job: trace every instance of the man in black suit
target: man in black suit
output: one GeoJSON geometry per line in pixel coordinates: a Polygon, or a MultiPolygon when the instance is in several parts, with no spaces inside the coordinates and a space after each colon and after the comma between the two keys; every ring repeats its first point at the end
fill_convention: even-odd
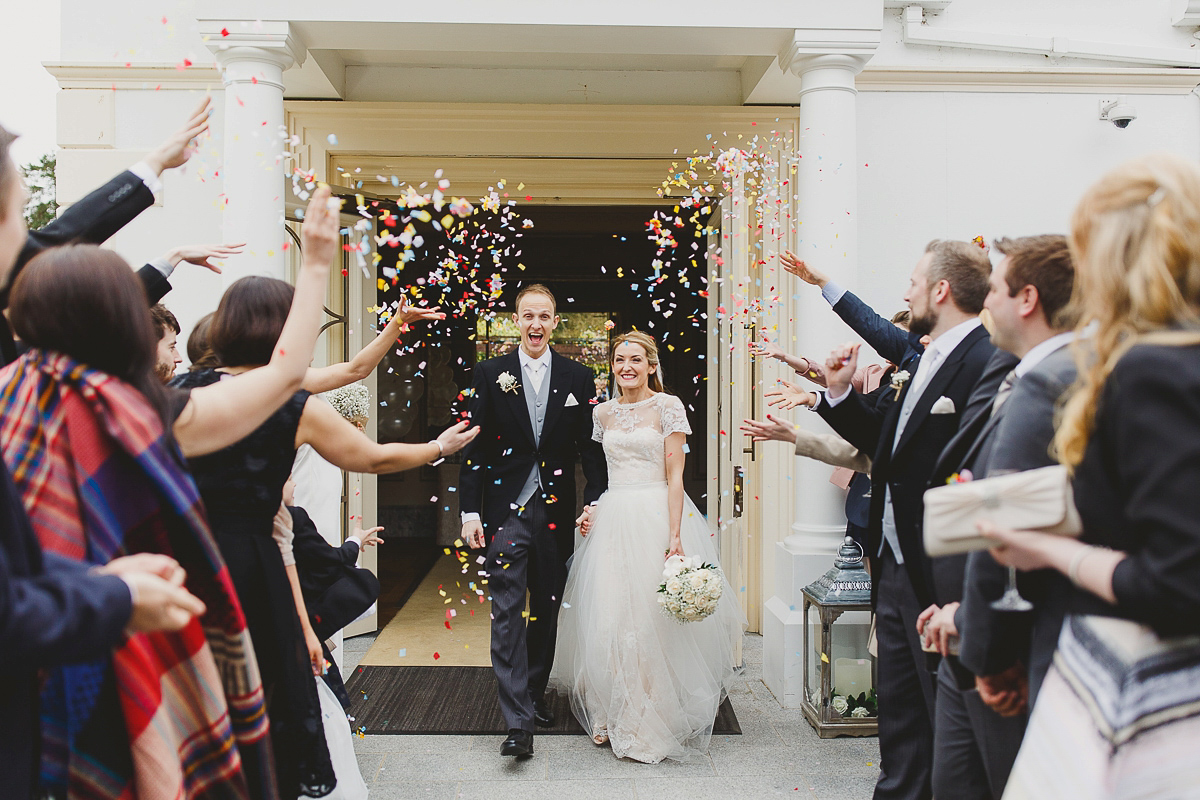
{"type": "MultiPolygon", "coordinates": [[[[1029,397],[1017,397],[1017,388],[1042,381],[1036,372],[1070,343],[1073,320],[1065,310],[1073,289],[1074,269],[1066,239],[1061,234],[998,240],[995,245],[1003,257],[993,270],[985,306],[993,318],[993,343],[1017,361],[978,420],[967,420],[940,457],[930,486],[943,485],[952,473],[978,477],[1053,463],[1049,454],[1055,396],[1031,403],[1029,397]],[[1018,449],[1024,466],[1016,467],[1011,456],[996,459],[1001,429],[1013,419],[1023,419],[1002,449],[1018,449]]],[[[965,554],[934,559],[935,601],[920,617],[924,641],[944,656],[939,668],[933,770],[934,796],[952,796],[970,800],[1000,798],[1020,746],[1025,718],[1018,712],[1003,717],[985,704],[976,688],[976,676],[951,652],[954,639],[971,628],[966,605],[959,606],[964,594],[976,594],[973,611],[1008,630],[1013,619],[1029,615],[995,611],[977,595],[977,578],[963,581],[969,559],[965,554]]],[[[1005,571],[986,552],[972,554],[969,560],[989,562],[1000,589],[991,600],[999,597],[1005,582],[1005,571]]]]}
{"type": "Polygon", "coordinates": [[[521,343],[517,351],[476,364],[469,408],[471,420],[482,430],[464,450],[459,491],[463,539],[472,549],[487,546],[485,569],[492,601],[491,657],[498,681],[501,709],[510,733],[500,751],[502,755],[531,756],[534,723],[547,728],[555,722],[543,698],[553,660],[559,606],[567,575],[566,561],[573,551],[575,519],[575,467],[580,460],[586,477],[585,516],[607,486],[604,451],[591,437],[594,386],[592,370],[549,349],[549,339],[559,320],[553,296],[545,286],[534,284],[523,288],[516,298],[514,320],[520,329],[521,343]],[[528,625],[525,616],[527,589],[529,597],[528,625]]]}
{"type": "MultiPolygon", "coordinates": [[[[7,280],[0,281],[0,312],[7,308],[12,283],[28,261],[45,249],[70,243],[101,244],[153,204],[155,195],[161,188],[160,177],[164,171],[185,164],[194,151],[194,140],[208,130],[210,98],[206,98],[184,125],[142,160],[64,210],[61,215],[39,230],[29,231],[7,280]]],[[[190,258],[174,258],[175,250],[163,258],[142,267],[138,272],[151,305],[157,303],[172,288],[168,280],[175,265],[190,258]]],[[[11,363],[18,354],[7,320],[0,313],[0,365],[11,363]]],[[[215,265],[204,263],[206,267],[219,272],[215,265]]]]}
{"type": "MultiPolygon", "coordinates": [[[[147,554],[117,559],[95,570],[52,553],[43,553],[6,467],[0,460],[0,642],[7,657],[0,686],[0,725],[8,734],[0,738],[0,783],[5,797],[24,798],[32,796],[41,735],[38,726],[39,669],[102,657],[123,639],[125,631],[178,630],[205,606],[182,587],[183,571],[171,557],[147,554]]],[[[8,152],[14,137],[0,125],[0,286],[5,284],[27,235],[22,213],[28,196],[8,152]]]]}
{"type": "Polygon", "coordinates": [[[875,798],[930,798],[935,686],[916,632],[917,616],[933,599],[933,573],[922,543],[923,494],[940,452],[954,434],[973,390],[995,349],[978,318],[987,291],[991,265],[985,252],[974,244],[955,241],[932,241],[914,269],[906,298],[912,313],[910,332],[918,337],[928,334],[931,339],[892,403],[882,406],[869,404],[849,387],[857,364],[858,344],[836,348],[827,365],[828,393],[816,409],[839,434],[863,451],[874,454],[868,552],[871,556],[878,650],[878,683],[881,772],[875,791],[875,798]]]}

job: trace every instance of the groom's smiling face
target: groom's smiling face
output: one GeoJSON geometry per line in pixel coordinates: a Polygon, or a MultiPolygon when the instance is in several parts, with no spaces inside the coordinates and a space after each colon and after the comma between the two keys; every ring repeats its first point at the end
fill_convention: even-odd
{"type": "Polygon", "coordinates": [[[552,333],[560,322],[556,313],[553,299],[543,294],[532,292],[521,298],[514,320],[519,327],[521,338],[521,347],[531,358],[540,358],[547,350],[552,333]]]}

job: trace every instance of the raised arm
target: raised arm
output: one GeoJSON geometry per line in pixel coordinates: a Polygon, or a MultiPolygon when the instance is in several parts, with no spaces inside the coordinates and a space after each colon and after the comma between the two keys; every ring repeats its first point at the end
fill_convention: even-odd
{"type": "Polygon", "coordinates": [[[379,444],[368,438],[330,406],[321,400],[310,398],[305,406],[297,434],[296,445],[309,444],[327,461],[347,471],[375,474],[392,473],[414,468],[434,461],[441,457],[458,451],[478,434],[478,427],[467,430],[467,421],[461,422],[444,431],[437,439],[424,444],[397,443],[379,444]]]}
{"type": "Polygon", "coordinates": [[[243,438],[258,427],[299,389],[314,348],[321,320],[321,310],[330,267],[338,242],[338,200],[332,199],[328,187],[317,190],[309,204],[302,228],[303,258],[291,308],[270,362],[266,365],[194,390],[172,430],[185,456],[192,457],[217,451],[243,438]]]}
{"type": "Polygon", "coordinates": [[[376,337],[349,361],[318,368],[308,368],[302,388],[314,393],[326,392],[365,379],[375,369],[391,347],[410,324],[425,320],[444,320],[446,316],[438,307],[430,308],[408,306],[403,296],[396,312],[376,337]]]}

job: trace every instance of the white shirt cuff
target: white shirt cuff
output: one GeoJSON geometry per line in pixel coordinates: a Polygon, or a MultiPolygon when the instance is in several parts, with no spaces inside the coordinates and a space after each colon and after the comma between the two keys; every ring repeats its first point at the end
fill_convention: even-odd
{"type": "Polygon", "coordinates": [[[127,169],[139,178],[156,197],[161,193],[163,187],[162,180],[154,172],[145,161],[138,161],[127,169]]]}
{"type": "Polygon", "coordinates": [[[149,262],[149,264],[157,270],[166,278],[170,278],[177,265],[171,263],[171,261],[165,257],[160,257],[149,262]]]}
{"type": "Polygon", "coordinates": [[[480,521],[481,518],[479,513],[471,512],[461,512],[461,522],[464,524],[468,522],[480,521]]]}
{"type": "Polygon", "coordinates": [[[825,394],[825,400],[828,406],[831,408],[835,407],[847,398],[853,391],[853,387],[849,387],[840,395],[835,397],[832,391],[827,391],[825,394]]]}
{"type": "Polygon", "coordinates": [[[821,290],[823,296],[827,301],[831,307],[837,304],[844,295],[847,290],[839,285],[832,281],[827,281],[821,290]]]}

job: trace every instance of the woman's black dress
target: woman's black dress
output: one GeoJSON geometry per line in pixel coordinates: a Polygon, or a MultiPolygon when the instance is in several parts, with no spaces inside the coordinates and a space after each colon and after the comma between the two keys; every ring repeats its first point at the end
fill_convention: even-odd
{"type": "MultiPolygon", "coordinates": [[[[300,390],[251,435],[224,450],[188,460],[200,492],[214,536],[231,573],[253,643],[266,696],[280,797],[323,797],[331,792],[336,783],[326,743],[318,694],[292,592],[277,544],[272,537],[273,519],[281,503],[283,486],[291,472],[296,449],[295,438],[308,393],[300,390]]],[[[223,374],[206,368],[177,376],[171,385],[188,390],[217,382],[223,374]]]]}

